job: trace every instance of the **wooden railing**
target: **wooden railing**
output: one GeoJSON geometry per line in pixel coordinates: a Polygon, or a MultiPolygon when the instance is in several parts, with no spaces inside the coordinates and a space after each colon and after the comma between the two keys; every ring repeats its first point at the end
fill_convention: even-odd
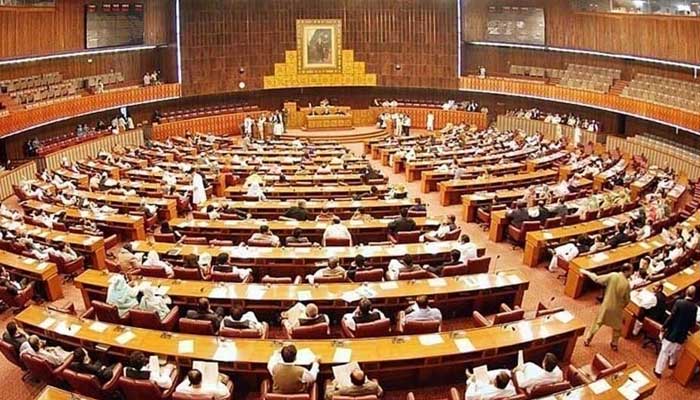
{"type": "MultiPolygon", "coordinates": [[[[488,125],[488,117],[487,113],[478,112],[456,111],[448,111],[437,108],[411,107],[399,107],[385,110],[392,113],[397,112],[411,116],[412,127],[416,128],[425,129],[427,122],[427,116],[428,112],[432,112],[435,118],[433,127],[437,130],[444,128],[448,123],[459,124],[463,122],[468,125],[476,125],[478,129],[485,129],[488,125]]],[[[381,108],[373,107],[370,109],[375,111],[375,119],[385,109],[381,108]]]]}
{"type": "Polygon", "coordinates": [[[102,149],[109,151],[116,145],[127,146],[141,146],[144,142],[143,129],[136,129],[115,135],[111,135],[69,147],[57,152],[48,155],[38,160],[40,169],[47,168],[52,170],[59,168],[62,158],[65,157],[70,161],[74,161],[96,156],[98,152],[102,149]]]}
{"type": "Polygon", "coordinates": [[[694,155],[692,156],[682,155],[670,148],[665,148],[659,145],[654,145],[650,143],[639,142],[633,138],[624,138],[608,136],[606,145],[608,150],[618,149],[622,152],[629,155],[644,155],[647,159],[650,165],[664,166],[667,165],[675,170],[688,176],[688,178],[694,180],[700,177],[700,156],[694,155]]]}
{"type": "Polygon", "coordinates": [[[14,169],[9,171],[4,171],[0,173],[0,199],[5,199],[13,194],[12,186],[17,185],[22,181],[34,178],[37,171],[35,162],[29,161],[14,169]]]}
{"type": "Polygon", "coordinates": [[[601,108],[654,120],[695,132],[700,132],[700,115],[685,111],[607,93],[600,93],[529,82],[514,79],[490,77],[482,79],[470,76],[460,78],[460,89],[464,90],[539,98],[547,100],[567,102],[597,108],[601,108]]]}
{"type": "Polygon", "coordinates": [[[4,117],[0,118],[0,137],[15,133],[15,132],[62,119],[107,109],[146,102],[176,98],[181,95],[181,89],[179,84],[166,84],[157,86],[126,88],[118,90],[114,90],[99,94],[81,97],[72,100],[59,102],[40,107],[13,112],[4,117]]]}
{"type": "MultiPolygon", "coordinates": [[[[501,131],[518,129],[528,133],[541,132],[545,139],[554,140],[560,135],[568,139],[569,143],[573,143],[574,131],[576,130],[572,127],[567,125],[546,123],[540,120],[535,120],[510,116],[498,115],[496,122],[496,127],[501,131]]],[[[581,142],[585,144],[590,142],[595,143],[603,142],[605,139],[605,135],[587,131],[582,129],[581,132],[581,142]]]]}
{"type": "Polygon", "coordinates": [[[173,136],[183,136],[187,131],[203,133],[209,133],[217,135],[240,135],[241,131],[240,127],[247,115],[249,115],[256,120],[263,111],[247,111],[237,113],[225,114],[189,119],[180,120],[161,124],[154,123],[152,129],[152,137],[156,140],[161,140],[173,136]]]}

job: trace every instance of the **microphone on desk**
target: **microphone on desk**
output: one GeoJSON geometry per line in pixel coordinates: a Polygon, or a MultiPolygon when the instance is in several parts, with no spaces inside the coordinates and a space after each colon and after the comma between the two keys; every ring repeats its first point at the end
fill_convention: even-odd
{"type": "Polygon", "coordinates": [[[497,263],[500,258],[500,253],[498,256],[497,254],[494,260],[494,266],[493,268],[494,274],[498,274],[497,267],[497,263]]]}

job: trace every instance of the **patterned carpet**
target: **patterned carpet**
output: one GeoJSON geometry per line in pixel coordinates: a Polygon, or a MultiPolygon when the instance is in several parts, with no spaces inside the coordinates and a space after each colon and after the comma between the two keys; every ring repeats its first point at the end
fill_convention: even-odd
{"type": "MultiPolygon", "coordinates": [[[[563,293],[564,285],[555,275],[543,268],[531,269],[522,264],[522,249],[513,249],[510,244],[489,242],[487,233],[483,231],[475,224],[460,223],[463,231],[471,236],[473,242],[487,247],[487,254],[495,260],[498,255],[497,268],[519,268],[529,276],[530,286],[525,295],[523,307],[527,310],[533,310],[539,301],[554,306],[562,306],[586,322],[591,322],[595,317],[598,307],[595,299],[596,293],[591,291],[576,301],[567,297],[563,293]]],[[[648,371],[652,370],[656,355],[651,347],[642,350],[640,339],[624,340],[620,341],[620,351],[616,353],[609,349],[610,331],[603,327],[589,348],[584,347],[581,338],[576,348],[572,360],[575,365],[587,364],[596,352],[600,352],[614,362],[626,361],[630,364],[639,364],[648,371]]],[[[0,381],[0,399],[29,400],[39,393],[41,385],[29,381],[21,382],[22,372],[3,359],[0,363],[0,374],[4,377],[0,381]]],[[[700,379],[696,378],[689,387],[683,388],[672,379],[667,371],[666,377],[661,380],[652,399],[696,399],[700,393],[700,379]]],[[[429,205],[429,215],[436,216],[454,214],[461,220],[461,206],[440,207],[437,193],[420,194],[419,182],[406,183],[410,197],[421,197],[424,203],[429,205]]],[[[449,387],[432,387],[415,389],[416,400],[427,399],[446,399],[449,391],[449,387]]],[[[63,288],[68,302],[72,300],[77,307],[83,307],[79,292],[71,285],[67,285],[63,288]]],[[[405,182],[404,175],[394,175],[390,168],[382,167],[382,171],[389,176],[391,182],[405,182]]],[[[390,400],[405,399],[405,392],[388,392],[385,397],[390,400]]],[[[0,326],[4,330],[4,326],[12,317],[8,311],[0,315],[0,326]]],[[[362,153],[362,144],[350,144],[349,147],[358,154],[362,153]]],[[[237,398],[257,399],[258,395],[251,393],[237,398]]],[[[7,205],[14,205],[14,200],[10,199],[7,205]]],[[[463,393],[463,386],[457,386],[458,390],[463,393]]]]}

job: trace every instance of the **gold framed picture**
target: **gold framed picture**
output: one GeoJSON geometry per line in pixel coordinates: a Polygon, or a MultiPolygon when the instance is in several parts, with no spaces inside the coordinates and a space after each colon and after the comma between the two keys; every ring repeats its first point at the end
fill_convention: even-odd
{"type": "Polygon", "coordinates": [[[320,19],[318,20],[296,20],[297,37],[298,69],[298,73],[337,73],[342,71],[342,21],[339,19],[320,19]]]}

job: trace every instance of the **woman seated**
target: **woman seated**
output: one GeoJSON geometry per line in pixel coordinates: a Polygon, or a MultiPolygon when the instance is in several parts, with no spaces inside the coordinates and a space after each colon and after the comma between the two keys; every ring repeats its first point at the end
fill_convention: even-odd
{"type": "Polygon", "coordinates": [[[127,283],[123,275],[114,275],[110,280],[107,292],[106,302],[111,305],[114,305],[117,309],[120,317],[125,316],[130,310],[138,305],[137,297],[139,290],[127,283]]]}

